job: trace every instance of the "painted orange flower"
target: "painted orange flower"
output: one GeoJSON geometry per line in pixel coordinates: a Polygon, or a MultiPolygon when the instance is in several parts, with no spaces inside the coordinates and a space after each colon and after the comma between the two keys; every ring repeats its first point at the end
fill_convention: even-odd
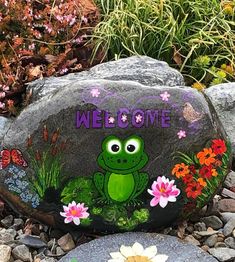
{"type": "Polygon", "coordinates": [[[217,175],[218,177],[218,173],[216,169],[212,169],[211,172],[212,170],[212,176],[216,177],[217,175]]]}
{"type": "Polygon", "coordinates": [[[197,180],[199,184],[203,187],[206,187],[207,185],[206,181],[202,178],[200,178],[197,180]]]}
{"type": "Polygon", "coordinates": [[[213,152],[211,148],[204,148],[203,151],[202,151],[197,154],[197,158],[198,158],[201,165],[204,165],[208,166],[210,165],[216,161],[215,156],[216,156],[213,152]]]}
{"type": "Polygon", "coordinates": [[[189,166],[188,166],[183,163],[179,164],[176,164],[173,169],[172,172],[172,174],[176,176],[178,178],[184,177],[186,175],[190,173],[189,166]]]}

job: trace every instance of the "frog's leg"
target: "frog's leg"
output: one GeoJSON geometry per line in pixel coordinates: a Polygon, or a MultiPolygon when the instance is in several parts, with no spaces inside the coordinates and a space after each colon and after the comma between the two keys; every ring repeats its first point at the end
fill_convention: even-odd
{"type": "Polygon", "coordinates": [[[104,192],[104,188],[103,190],[104,186],[105,176],[100,172],[96,172],[93,177],[93,179],[95,186],[102,197],[104,199],[106,199],[105,193],[104,192]]]}
{"type": "Polygon", "coordinates": [[[149,177],[147,173],[140,173],[136,172],[135,174],[134,172],[135,182],[135,189],[129,200],[129,203],[138,204],[139,204],[141,203],[142,202],[136,199],[146,188],[149,180],[149,177]]]}

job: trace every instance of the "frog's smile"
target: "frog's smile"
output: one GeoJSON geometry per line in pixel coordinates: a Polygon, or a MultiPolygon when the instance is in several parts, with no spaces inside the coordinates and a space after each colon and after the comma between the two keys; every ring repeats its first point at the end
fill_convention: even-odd
{"type": "Polygon", "coordinates": [[[139,165],[143,159],[142,156],[139,161],[136,165],[129,167],[125,169],[126,168],[121,169],[110,167],[110,166],[106,164],[104,157],[101,158],[105,166],[110,169],[120,171],[126,171],[131,170],[139,166],[139,165]]]}

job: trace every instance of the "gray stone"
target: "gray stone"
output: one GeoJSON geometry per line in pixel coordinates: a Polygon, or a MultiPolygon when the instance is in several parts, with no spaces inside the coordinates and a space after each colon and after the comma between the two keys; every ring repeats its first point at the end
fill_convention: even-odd
{"type": "MultiPolygon", "coordinates": [[[[233,149],[235,149],[235,102],[234,104],[235,98],[235,83],[226,83],[224,84],[216,85],[206,89],[205,92],[206,94],[210,99],[213,105],[214,106],[219,117],[221,122],[225,128],[226,131],[232,143],[233,149]]],[[[235,150],[232,151],[235,152],[235,150]]]]}
{"type": "Polygon", "coordinates": [[[12,225],[13,221],[13,217],[14,216],[10,215],[1,220],[1,224],[6,228],[8,228],[12,225]]]}
{"type": "Polygon", "coordinates": [[[17,234],[15,230],[13,229],[8,229],[6,230],[1,230],[0,233],[0,240],[7,244],[8,243],[12,242],[13,241],[14,241],[16,234],[17,234]]]}
{"type": "Polygon", "coordinates": [[[225,223],[229,221],[230,219],[234,219],[235,221],[235,213],[227,212],[223,212],[222,214],[221,212],[221,217],[222,219],[225,223]]]}
{"type": "Polygon", "coordinates": [[[226,241],[224,241],[227,246],[231,248],[235,249],[235,239],[233,237],[229,237],[224,240],[226,241]]]}
{"type": "Polygon", "coordinates": [[[14,222],[12,226],[10,227],[13,228],[16,230],[22,229],[23,225],[24,227],[24,223],[23,219],[19,218],[15,218],[17,219],[14,219],[14,222]]]}
{"type": "Polygon", "coordinates": [[[62,249],[62,250],[66,252],[72,250],[74,247],[75,249],[75,244],[73,239],[71,235],[68,233],[62,237],[58,240],[58,244],[62,249]]]}
{"type": "Polygon", "coordinates": [[[50,257],[46,257],[39,262],[57,262],[57,259],[50,257]]]}
{"type": "Polygon", "coordinates": [[[223,224],[221,220],[216,216],[207,216],[209,217],[205,217],[201,219],[206,225],[208,227],[210,227],[216,230],[222,228],[223,226],[223,224]]]}
{"type": "Polygon", "coordinates": [[[235,258],[235,250],[233,249],[228,248],[224,247],[220,247],[216,248],[212,248],[207,251],[217,259],[222,262],[226,261],[230,261],[230,260],[235,258]]]}
{"type": "Polygon", "coordinates": [[[198,223],[194,224],[194,227],[195,231],[206,231],[207,227],[206,229],[206,224],[203,222],[196,222],[198,223]]]}
{"type": "Polygon", "coordinates": [[[196,246],[200,246],[200,242],[191,235],[189,235],[185,237],[184,240],[186,243],[192,244],[196,246]]]}
{"type": "Polygon", "coordinates": [[[224,182],[224,185],[228,188],[230,188],[235,187],[235,172],[233,171],[231,171],[227,176],[224,182]]]}
{"type": "Polygon", "coordinates": [[[224,197],[226,197],[230,198],[235,199],[235,193],[234,192],[227,189],[228,188],[223,188],[222,193],[221,191],[221,195],[224,197]]]}
{"type": "Polygon", "coordinates": [[[32,258],[28,247],[24,245],[20,245],[16,247],[12,250],[12,253],[15,259],[19,259],[26,262],[29,261],[31,261],[32,258]]]}
{"type": "Polygon", "coordinates": [[[0,245],[0,261],[3,262],[9,262],[11,255],[11,247],[10,247],[6,245],[0,245]]]}
{"type": "Polygon", "coordinates": [[[95,82],[99,79],[118,81],[133,81],[148,86],[153,86],[157,85],[166,86],[180,86],[184,85],[184,81],[183,77],[177,70],[170,68],[168,64],[164,62],[153,59],[149,57],[141,56],[133,56],[133,57],[122,59],[117,60],[119,61],[114,61],[100,64],[93,67],[89,70],[78,73],[70,74],[60,77],[61,78],[55,77],[45,78],[42,80],[37,80],[33,82],[28,85],[28,90],[31,89],[33,90],[33,102],[43,97],[48,94],[53,95],[58,91],[64,88],[64,86],[81,81],[93,79],[95,82]]]}
{"type": "Polygon", "coordinates": [[[65,255],[65,253],[61,247],[56,247],[56,254],[57,256],[61,256],[65,255]]]}
{"type": "Polygon", "coordinates": [[[19,242],[29,247],[38,248],[36,249],[42,248],[47,246],[46,243],[41,240],[40,237],[29,235],[24,235],[20,238],[19,242]]]}
{"type": "Polygon", "coordinates": [[[218,238],[216,234],[214,235],[213,235],[207,238],[205,242],[203,243],[206,245],[210,247],[214,247],[217,241],[217,237],[218,238]]]}
{"type": "Polygon", "coordinates": [[[214,247],[217,248],[222,248],[220,247],[225,248],[228,246],[223,242],[217,242],[214,247]]]}
{"type": "Polygon", "coordinates": [[[223,234],[226,236],[230,236],[228,235],[232,234],[233,231],[235,227],[235,219],[233,219],[231,218],[225,225],[223,230],[223,234]]]}
{"type": "Polygon", "coordinates": [[[235,212],[235,200],[233,199],[224,199],[220,200],[218,204],[218,208],[220,212],[235,212]]]}
{"type": "Polygon", "coordinates": [[[111,259],[110,254],[112,252],[119,252],[121,245],[132,246],[136,242],[140,243],[145,248],[153,245],[157,247],[159,254],[164,254],[168,256],[167,262],[181,262],[185,261],[204,262],[216,262],[216,260],[205,252],[199,248],[193,245],[182,242],[178,238],[174,237],[151,233],[125,233],[123,234],[111,235],[94,240],[86,244],[79,246],[64,257],[59,261],[64,262],[71,261],[73,258],[83,262],[97,262],[97,258],[99,258],[99,261],[107,261],[111,259]]]}
{"type": "Polygon", "coordinates": [[[206,231],[194,231],[194,234],[202,237],[210,236],[216,234],[220,232],[218,231],[212,230],[208,230],[206,231]]]}

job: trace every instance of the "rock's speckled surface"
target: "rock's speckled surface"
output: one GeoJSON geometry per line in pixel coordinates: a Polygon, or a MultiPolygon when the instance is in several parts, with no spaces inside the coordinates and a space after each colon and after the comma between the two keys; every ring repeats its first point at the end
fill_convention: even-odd
{"type": "Polygon", "coordinates": [[[60,262],[70,262],[73,258],[80,262],[105,262],[111,259],[110,254],[112,252],[118,252],[122,244],[123,245],[128,246],[132,246],[136,242],[140,243],[146,248],[152,245],[156,246],[159,254],[164,254],[169,256],[167,262],[187,262],[191,261],[198,262],[214,262],[218,261],[199,248],[190,244],[186,244],[185,242],[181,241],[174,237],[157,234],[143,233],[123,233],[125,234],[120,234],[108,236],[92,241],[86,244],[82,245],[78,247],[60,260],[60,262]]]}

